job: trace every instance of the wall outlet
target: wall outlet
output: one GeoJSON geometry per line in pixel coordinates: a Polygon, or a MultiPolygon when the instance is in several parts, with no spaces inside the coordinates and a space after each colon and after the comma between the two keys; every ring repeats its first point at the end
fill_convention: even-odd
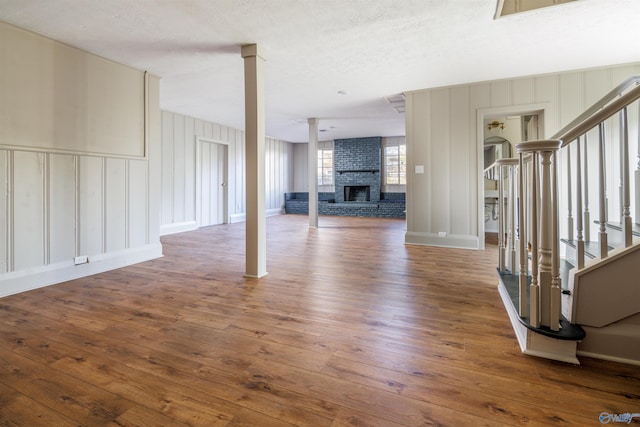
{"type": "Polygon", "coordinates": [[[438,237],[445,237],[447,236],[447,232],[441,231],[439,232],[438,233],[438,237]]]}
{"type": "Polygon", "coordinates": [[[74,264],[77,265],[84,264],[89,262],[87,254],[82,256],[76,256],[74,259],[74,264]]]}

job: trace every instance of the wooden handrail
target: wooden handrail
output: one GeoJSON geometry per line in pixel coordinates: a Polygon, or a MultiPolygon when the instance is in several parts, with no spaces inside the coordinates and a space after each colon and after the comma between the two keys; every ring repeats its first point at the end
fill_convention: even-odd
{"type": "Polygon", "coordinates": [[[541,152],[548,151],[550,152],[558,150],[562,145],[562,140],[556,139],[550,139],[546,140],[539,140],[522,142],[516,145],[517,152],[525,153],[536,152],[541,152]]]}
{"type": "MultiPolygon", "coordinates": [[[[566,141],[565,135],[574,128],[588,119],[598,111],[604,108],[609,102],[623,94],[625,90],[634,85],[640,84],[640,76],[631,76],[625,80],[595,103],[590,108],[586,110],[575,119],[561,129],[550,138],[555,139],[561,139],[566,141]]],[[[597,123],[592,126],[593,128],[597,123]]],[[[573,139],[568,140],[572,141],[573,139]]]]}
{"type": "Polygon", "coordinates": [[[553,139],[558,139],[563,141],[562,145],[563,147],[575,140],[579,137],[608,119],[624,108],[640,98],[640,84],[627,93],[621,96],[600,110],[591,115],[565,132],[554,135],[553,139]]]}

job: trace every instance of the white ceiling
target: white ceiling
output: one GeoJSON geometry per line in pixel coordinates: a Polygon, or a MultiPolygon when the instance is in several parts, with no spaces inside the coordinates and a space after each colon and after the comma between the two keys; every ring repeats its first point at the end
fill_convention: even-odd
{"type": "Polygon", "coordinates": [[[383,97],[418,89],[640,61],[640,0],[583,0],[493,20],[497,0],[0,0],[0,19],[162,77],[161,84],[161,108],[237,128],[244,129],[243,61],[239,53],[242,44],[257,43],[266,51],[266,77],[267,135],[287,141],[298,142],[308,141],[307,117],[320,117],[321,140],[351,137],[404,135],[404,115],[396,112],[383,97]]]}

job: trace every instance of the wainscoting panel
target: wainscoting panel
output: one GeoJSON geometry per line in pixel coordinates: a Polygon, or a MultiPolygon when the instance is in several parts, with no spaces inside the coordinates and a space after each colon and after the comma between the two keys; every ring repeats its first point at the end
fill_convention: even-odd
{"type": "Polygon", "coordinates": [[[128,164],[128,198],[129,219],[128,228],[128,243],[127,247],[132,248],[139,247],[150,243],[146,218],[149,218],[149,213],[147,188],[148,164],[144,161],[138,161],[130,160],[128,164]]]}
{"type": "Polygon", "coordinates": [[[0,274],[9,271],[9,266],[10,262],[9,258],[10,236],[9,229],[12,228],[10,222],[11,206],[9,198],[9,194],[11,170],[10,156],[11,152],[6,150],[0,150],[0,274]]]}
{"type": "MultiPolygon", "coordinates": [[[[170,113],[162,112],[162,125],[161,129],[162,153],[161,182],[162,189],[161,206],[161,224],[168,224],[176,222],[173,216],[175,210],[174,206],[180,203],[180,199],[175,200],[176,195],[174,177],[174,164],[177,162],[184,162],[184,159],[176,159],[174,155],[174,147],[176,143],[184,143],[183,139],[176,141],[174,131],[174,121],[173,117],[170,113]]],[[[193,220],[196,220],[194,215],[193,220]]]]}
{"type": "Polygon", "coordinates": [[[11,232],[13,239],[13,247],[14,269],[19,270],[42,266],[45,262],[45,158],[44,153],[15,151],[14,156],[13,173],[13,224],[11,232]]]}
{"type": "Polygon", "coordinates": [[[195,209],[196,204],[195,195],[195,183],[196,177],[192,159],[195,159],[196,141],[196,136],[194,123],[195,119],[191,117],[184,117],[184,148],[183,153],[184,159],[182,169],[184,176],[183,184],[184,194],[184,203],[180,204],[175,204],[174,211],[176,221],[188,222],[190,218],[195,218],[196,214],[195,209]]]}
{"type": "Polygon", "coordinates": [[[491,87],[490,96],[490,107],[499,107],[507,105],[511,105],[513,101],[512,94],[512,86],[511,81],[502,80],[500,81],[495,81],[490,83],[490,89],[491,87]]]}
{"type": "Polygon", "coordinates": [[[126,240],[127,221],[128,219],[127,173],[126,160],[122,159],[106,159],[105,164],[106,168],[105,173],[105,201],[104,205],[105,225],[104,235],[105,243],[105,252],[112,252],[122,250],[127,247],[126,240]]]}
{"type": "Polygon", "coordinates": [[[85,255],[100,254],[105,252],[104,225],[103,211],[104,201],[104,167],[105,159],[97,157],[79,157],[78,187],[79,197],[79,236],[78,255],[85,255]]]}
{"type": "Polygon", "coordinates": [[[236,167],[230,169],[230,180],[234,181],[235,181],[235,185],[230,181],[230,187],[229,191],[235,193],[235,198],[234,203],[230,205],[230,212],[241,213],[246,212],[246,203],[244,190],[246,186],[245,157],[246,153],[243,134],[239,132],[235,135],[234,143],[230,150],[230,164],[232,164],[236,167]],[[233,205],[236,209],[232,209],[233,205]]]}
{"type": "Polygon", "coordinates": [[[150,216],[148,186],[148,161],[129,159],[18,150],[0,150],[0,297],[11,294],[151,259],[162,255],[160,242],[151,242],[147,218],[150,216]],[[88,263],[75,265],[74,256],[88,256],[88,263]]]}
{"type": "Polygon", "coordinates": [[[188,140],[185,133],[186,127],[186,120],[173,120],[173,142],[173,159],[171,159],[173,168],[173,200],[177,201],[181,199],[182,203],[174,203],[173,207],[172,216],[173,221],[179,223],[186,221],[185,213],[186,209],[186,168],[187,170],[186,146],[193,146],[193,140],[188,140]]]}
{"type": "Polygon", "coordinates": [[[49,241],[49,264],[72,260],[76,253],[76,222],[77,210],[76,173],[77,156],[71,155],[49,154],[49,195],[50,203],[49,228],[50,232],[49,241]]]}
{"type": "Polygon", "coordinates": [[[443,145],[440,141],[450,141],[450,134],[451,126],[450,121],[451,115],[450,108],[450,93],[448,89],[432,91],[432,102],[440,107],[432,109],[430,113],[432,122],[439,124],[430,128],[430,155],[427,168],[433,173],[433,177],[447,177],[447,179],[435,179],[430,182],[430,191],[434,200],[439,202],[431,205],[432,214],[430,228],[434,232],[450,232],[451,220],[450,198],[455,196],[450,189],[451,183],[457,178],[451,174],[451,163],[461,162],[461,159],[451,159],[451,155],[447,145],[443,145]]]}
{"type": "Polygon", "coordinates": [[[568,123],[575,118],[585,110],[584,101],[584,97],[583,76],[580,74],[568,74],[559,76],[558,92],[557,96],[561,99],[572,99],[576,102],[566,102],[558,104],[558,118],[560,123],[564,124],[568,123]]]}
{"type": "Polygon", "coordinates": [[[523,79],[518,79],[513,81],[512,88],[512,92],[513,104],[518,105],[522,105],[533,104],[535,99],[535,87],[534,80],[529,78],[525,78],[523,79]]]}
{"type": "Polygon", "coordinates": [[[449,229],[452,234],[461,235],[473,235],[477,228],[477,221],[473,221],[466,213],[478,204],[476,193],[470,191],[474,182],[472,178],[476,172],[476,163],[472,161],[470,157],[466,155],[467,147],[466,141],[473,137],[475,129],[468,126],[470,122],[470,111],[466,106],[469,101],[469,87],[451,88],[450,99],[450,110],[457,113],[450,116],[452,122],[450,127],[451,141],[449,148],[451,159],[460,159],[460,161],[451,161],[450,168],[452,178],[449,185],[451,196],[449,202],[451,219],[449,229]]]}

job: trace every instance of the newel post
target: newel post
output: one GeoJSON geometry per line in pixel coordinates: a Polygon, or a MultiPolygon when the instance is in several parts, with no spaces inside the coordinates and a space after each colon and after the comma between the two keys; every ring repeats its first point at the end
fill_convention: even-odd
{"type": "Polygon", "coordinates": [[[557,257],[558,246],[553,240],[558,238],[557,234],[558,224],[558,213],[557,192],[554,186],[557,185],[556,169],[557,165],[557,157],[555,153],[560,149],[562,142],[558,140],[526,141],[515,146],[519,153],[529,153],[533,155],[532,206],[532,282],[530,290],[530,323],[534,326],[547,326],[554,330],[559,328],[558,319],[560,314],[559,297],[560,286],[558,282],[559,275],[557,257]]]}

